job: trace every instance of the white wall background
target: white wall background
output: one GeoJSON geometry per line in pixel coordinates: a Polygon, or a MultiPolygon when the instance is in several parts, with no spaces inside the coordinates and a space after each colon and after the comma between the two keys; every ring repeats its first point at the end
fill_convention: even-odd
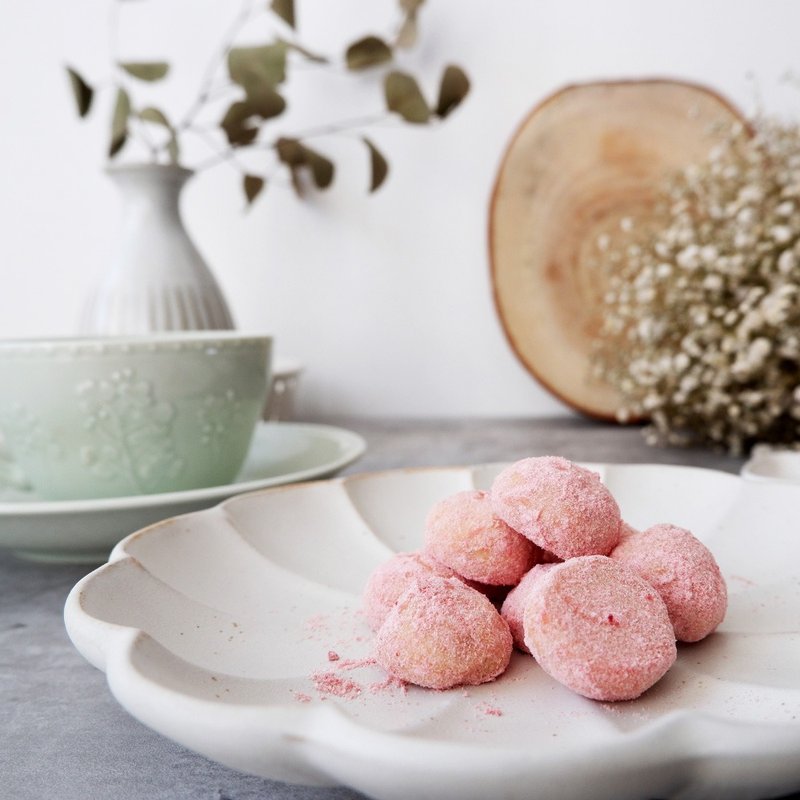
{"type": "MultiPolygon", "coordinates": [[[[315,139],[318,148],[335,156],[340,170],[334,190],[301,204],[284,182],[276,181],[248,214],[244,214],[237,174],[226,164],[201,173],[188,187],[183,208],[188,228],[217,274],[242,329],[274,332],[279,353],[296,357],[306,365],[298,414],[437,415],[540,415],[569,412],[535,383],[516,361],[506,343],[492,305],[486,239],[488,198],[502,151],[516,125],[535,102],[567,82],[612,77],[673,76],[706,82],[751,112],[758,89],[768,110],[800,108],[800,91],[779,84],[786,69],[800,70],[800,5],[794,0],[605,0],[505,0],[489,3],[466,0],[429,0],[421,15],[422,43],[402,64],[429,77],[425,87],[431,97],[442,66],[453,61],[465,66],[474,84],[469,101],[437,130],[383,124],[369,131],[391,160],[391,180],[376,196],[367,196],[364,148],[350,139],[315,139]]],[[[102,172],[110,109],[102,103],[87,123],[74,116],[62,67],[68,61],[96,80],[107,73],[109,0],[6,2],[0,14],[0,109],[0,337],[74,333],[85,296],[113,251],[119,209],[114,191],[102,172]]],[[[149,0],[123,3],[121,54],[127,59],[166,58],[175,65],[169,82],[139,95],[145,103],[154,100],[177,115],[186,108],[209,56],[239,6],[231,0],[149,0]]],[[[306,70],[293,78],[288,91],[294,113],[274,127],[284,133],[380,109],[380,96],[371,78],[354,80],[335,71],[319,81],[306,70]]],[[[360,34],[390,32],[397,16],[393,0],[298,0],[301,38],[308,46],[336,53],[360,34]]],[[[264,38],[266,27],[254,25],[251,36],[264,38]]]]}

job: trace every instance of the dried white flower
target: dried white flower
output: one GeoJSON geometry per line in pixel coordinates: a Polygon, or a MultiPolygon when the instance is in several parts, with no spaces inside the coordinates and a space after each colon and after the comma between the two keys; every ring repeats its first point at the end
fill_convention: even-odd
{"type": "Polygon", "coordinates": [[[797,269],[797,260],[795,254],[789,250],[784,250],[778,258],[777,263],[778,270],[783,274],[788,275],[797,269]]]}
{"type": "Polygon", "coordinates": [[[705,162],[692,165],[662,187],[655,218],[643,223],[628,217],[600,248],[603,259],[614,266],[604,309],[606,316],[597,353],[599,374],[619,390],[623,399],[618,419],[649,416],[648,442],[676,444],[707,443],[738,454],[757,441],[792,442],[800,441],[800,126],[761,120],[753,130],[740,125],[722,135],[705,162]]]}
{"type": "Polygon", "coordinates": [[[793,237],[793,231],[788,225],[775,225],[770,230],[770,234],[775,241],[782,244],[789,242],[793,237]]]}

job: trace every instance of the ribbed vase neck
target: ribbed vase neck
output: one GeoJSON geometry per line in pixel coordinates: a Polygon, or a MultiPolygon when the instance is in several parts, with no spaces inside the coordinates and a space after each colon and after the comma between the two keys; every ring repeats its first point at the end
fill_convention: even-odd
{"type": "Polygon", "coordinates": [[[114,166],[107,169],[108,176],[118,188],[126,202],[142,202],[149,203],[164,209],[177,210],[180,193],[186,183],[194,173],[190,170],[172,165],[143,164],[118,167],[114,166]]]}

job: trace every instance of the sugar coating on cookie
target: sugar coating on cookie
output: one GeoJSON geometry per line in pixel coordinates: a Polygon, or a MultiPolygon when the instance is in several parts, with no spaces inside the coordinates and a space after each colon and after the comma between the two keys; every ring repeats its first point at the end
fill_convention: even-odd
{"type": "Polygon", "coordinates": [[[368,623],[373,630],[377,630],[401,595],[408,589],[415,579],[434,576],[444,578],[458,577],[452,569],[418,552],[398,553],[387,561],[379,565],[371,574],[362,594],[362,609],[368,623]]]}
{"type": "Polygon", "coordinates": [[[518,585],[512,589],[506,597],[501,608],[501,615],[506,621],[511,632],[515,647],[524,652],[530,654],[530,650],[525,643],[523,621],[524,612],[529,596],[539,586],[544,575],[557,564],[554,563],[545,563],[533,567],[529,572],[524,575],[518,585]]]}
{"type": "Polygon", "coordinates": [[[669,524],[657,524],[640,533],[625,537],[611,553],[611,557],[634,570],[657,590],[666,605],[677,639],[684,642],[699,641],[715,630],[724,618],[727,608],[727,588],[719,567],[710,551],[688,530],[669,524]]]}
{"type": "Polygon", "coordinates": [[[675,638],[667,610],[657,591],[638,575],[620,562],[604,556],[584,556],[554,566],[542,578],[541,583],[528,597],[523,616],[525,643],[542,668],[552,677],[579,694],[595,700],[614,701],[635,699],[660,679],[676,659],[675,638]]]}
{"type": "Polygon", "coordinates": [[[423,552],[454,570],[463,577],[489,585],[502,586],[514,585],[539,560],[540,550],[534,543],[493,515],[490,497],[486,491],[470,490],[453,494],[437,502],[428,513],[425,524],[425,540],[423,552]]]}
{"type": "Polygon", "coordinates": [[[607,555],[619,541],[621,526],[620,510],[609,490],[602,483],[599,475],[563,458],[546,456],[527,458],[508,466],[496,477],[491,488],[492,507],[495,514],[512,528],[526,536],[540,547],[563,559],[595,554],[607,555]]]}
{"type": "Polygon", "coordinates": [[[493,512],[513,528],[528,537],[544,550],[561,559],[597,554],[607,555],[619,540],[622,523],[618,506],[610,492],[602,483],[598,474],[560,457],[545,456],[524,459],[509,466],[497,476],[491,488],[493,512]]]}
{"type": "Polygon", "coordinates": [[[391,609],[375,638],[375,659],[392,677],[427,688],[445,689],[460,685],[477,685],[494,679],[504,672],[509,662],[513,647],[511,634],[506,623],[492,604],[485,596],[456,579],[430,577],[416,579],[391,609]]]}
{"type": "Polygon", "coordinates": [[[623,520],[621,523],[620,536],[620,543],[626,538],[633,535],[637,535],[641,532],[623,520]]]}

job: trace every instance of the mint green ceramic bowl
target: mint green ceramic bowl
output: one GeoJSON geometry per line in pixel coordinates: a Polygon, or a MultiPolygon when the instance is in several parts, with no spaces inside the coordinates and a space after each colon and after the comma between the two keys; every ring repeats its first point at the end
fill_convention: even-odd
{"type": "Polygon", "coordinates": [[[42,499],[82,499],[180,491],[230,483],[235,478],[246,456],[253,432],[264,406],[270,375],[272,337],[228,331],[196,331],[128,337],[0,341],[0,430],[7,455],[13,460],[17,479],[26,479],[42,499]]]}

